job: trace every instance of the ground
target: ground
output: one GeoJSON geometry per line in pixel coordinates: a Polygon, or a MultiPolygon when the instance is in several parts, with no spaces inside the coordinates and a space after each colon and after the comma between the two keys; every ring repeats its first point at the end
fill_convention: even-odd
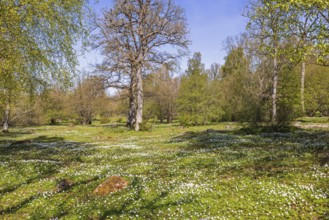
{"type": "Polygon", "coordinates": [[[112,125],[76,126],[45,126],[25,128],[12,128],[10,134],[0,136],[0,219],[227,219],[327,219],[329,214],[329,127],[324,123],[320,124],[302,120],[297,126],[277,129],[269,128],[251,127],[247,124],[223,123],[216,125],[185,128],[175,125],[154,125],[151,131],[139,132],[129,131],[122,126],[112,125]],[[92,193],[98,185],[111,176],[119,176],[130,182],[128,186],[121,190],[106,196],[98,196],[92,193]],[[59,191],[59,183],[68,183],[59,191]]]}

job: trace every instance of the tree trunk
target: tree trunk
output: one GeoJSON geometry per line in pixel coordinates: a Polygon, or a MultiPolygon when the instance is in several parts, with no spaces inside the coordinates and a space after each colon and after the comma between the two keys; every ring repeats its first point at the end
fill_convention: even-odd
{"type": "Polygon", "coordinates": [[[10,111],[10,103],[11,102],[7,101],[5,108],[3,120],[3,127],[2,132],[7,133],[9,132],[9,127],[10,111]]]}
{"type": "Polygon", "coordinates": [[[167,122],[168,124],[172,123],[172,116],[170,115],[168,116],[167,117],[167,122]]]}
{"type": "Polygon", "coordinates": [[[272,98],[272,124],[277,124],[277,94],[278,76],[278,68],[277,64],[276,51],[275,53],[273,63],[274,70],[273,75],[273,81],[272,98]]]}
{"type": "Polygon", "coordinates": [[[127,120],[127,127],[131,128],[132,129],[134,127],[136,114],[136,107],[135,103],[134,96],[131,94],[129,98],[129,110],[127,120]]]}
{"type": "Polygon", "coordinates": [[[131,80],[129,92],[129,110],[127,118],[127,127],[130,127],[128,128],[133,129],[134,127],[136,115],[136,105],[134,92],[135,90],[135,81],[133,76],[131,79],[131,80]]]}
{"type": "Polygon", "coordinates": [[[137,70],[136,75],[136,109],[135,126],[135,131],[139,131],[140,129],[140,124],[142,123],[143,117],[142,119],[143,113],[143,91],[142,72],[140,66],[137,70]]]}
{"type": "Polygon", "coordinates": [[[50,125],[55,125],[56,123],[56,119],[55,118],[51,118],[50,123],[50,125]]]}
{"type": "Polygon", "coordinates": [[[305,61],[302,62],[301,77],[301,104],[303,117],[305,114],[305,103],[304,98],[305,82],[305,76],[306,68],[305,61]]]}

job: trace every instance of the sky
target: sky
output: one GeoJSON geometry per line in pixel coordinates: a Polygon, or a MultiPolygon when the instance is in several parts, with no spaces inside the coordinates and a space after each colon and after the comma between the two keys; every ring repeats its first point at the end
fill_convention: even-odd
{"type": "MultiPolygon", "coordinates": [[[[194,52],[201,52],[202,56],[202,61],[207,69],[214,61],[223,65],[226,52],[223,48],[223,43],[228,36],[235,36],[245,31],[246,23],[246,18],[243,17],[242,14],[248,0],[174,0],[176,4],[184,9],[187,20],[189,32],[189,39],[191,40],[191,44],[189,47],[190,53],[189,57],[183,58],[180,62],[181,71],[184,72],[187,67],[187,59],[192,56],[194,52]]],[[[102,58],[97,52],[89,52],[79,58],[81,68],[87,68],[90,64],[94,64],[98,62],[101,62],[102,58]]],[[[102,10],[111,8],[112,0],[100,0],[92,6],[99,15],[102,10]]]]}

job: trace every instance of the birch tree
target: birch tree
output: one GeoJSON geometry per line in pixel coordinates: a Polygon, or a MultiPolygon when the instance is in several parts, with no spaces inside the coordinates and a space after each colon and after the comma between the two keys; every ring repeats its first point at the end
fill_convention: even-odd
{"type": "Polygon", "coordinates": [[[305,81],[305,76],[307,59],[310,58],[314,60],[319,64],[325,64],[327,58],[329,46],[329,8],[329,3],[318,1],[312,3],[298,2],[290,2],[283,4],[279,4],[278,8],[287,12],[291,19],[288,25],[287,36],[296,38],[295,53],[289,58],[294,62],[301,63],[300,89],[301,105],[303,114],[305,114],[305,103],[304,99],[305,81]],[[317,60],[313,58],[317,56],[317,60]],[[326,3],[328,7],[325,7],[326,3]]]}
{"type": "Polygon", "coordinates": [[[102,64],[98,65],[98,70],[102,72],[108,83],[108,87],[113,87],[121,89],[127,89],[129,92],[129,103],[128,126],[138,131],[143,119],[143,78],[150,70],[155,68],[166,62],[170,62],[185,54],[189,42],[187,38],[187,25],[183,10],[179,7],[171,0],[115,0],[114,5],[110,10],[105,11],[102,18],[97,21],[97,25],[99,28],[99,33],[96,37],[96,46],[101,47],[104,58],[102,64]]]}
{"type": "Polygon", "coordinates": [[[8,132],[10,116],[10,109],[16,98],[21,92],[25,92],[37,88],[37,84],[46,82],[50,82],[55,79],[59,79],[64,82],[68,77],[69,73],[74,70],[76,62],[75,43],[84,31],[82,23],[83,18],[86,11],[86,4],[85,0],[72,0],[68,1],[56,0],[47,1],[31,0],[23,0],[19,1],[7,0],[2,0],[0,3],[0,93],[1,91],[0,105],[4,106],[3,132],[8,132]]]}
{"type": "Polygon", "coordinates": [[[281,66],[280,58],[286,53],[286,47],[282,48],[282,44],[285,39],[286,30],[287,19],[287,15],[284,11],[279,9],[276,2],[272,0],[258,0],[254,2],[250,1],[246,15],[249,19],[248,28],[251,36],[260,40],[259,49],[266,56],[271,57],[272,61],[272,123],[275,124],[277,123],[277,101],[278,79],[281,66]]]}

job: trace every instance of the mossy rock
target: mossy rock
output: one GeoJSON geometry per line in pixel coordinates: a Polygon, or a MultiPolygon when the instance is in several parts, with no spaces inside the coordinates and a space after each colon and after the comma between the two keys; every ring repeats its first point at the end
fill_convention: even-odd
{"type": "Polygon", "coordinates": [[[93,192],[94,195],[105,196],[123,189],[128,186],[128,181],[126,181],[123,177],[119,176],[112,176],[108,178],[96,188],[93,192]]]}

